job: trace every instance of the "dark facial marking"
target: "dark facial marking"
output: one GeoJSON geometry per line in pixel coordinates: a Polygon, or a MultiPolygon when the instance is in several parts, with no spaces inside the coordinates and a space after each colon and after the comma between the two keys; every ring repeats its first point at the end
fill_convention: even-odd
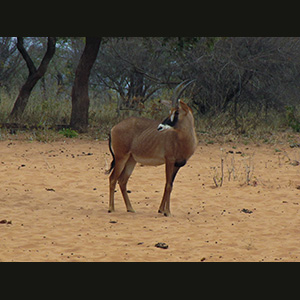
{"type": "Polygon", "coordinates": [[[174,117],[172,122],[170,116],[165,119],[162,123],[164,125],[168,125],[172,127],[173,127],[177,124],[178,120],[179,111],[177,109],[174,113],[174,117]]]}

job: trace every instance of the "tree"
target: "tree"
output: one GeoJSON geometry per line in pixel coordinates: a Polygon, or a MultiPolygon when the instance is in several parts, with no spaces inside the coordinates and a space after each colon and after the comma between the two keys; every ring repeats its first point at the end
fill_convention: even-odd
{"type": "Polygon", "coordinates": [[[220,39],[215,39],[213,46],[207,44],[208,40],[201,40],[190,49],[184,49],[181,54],[176,60],[185,78],[193,78],[197,80],[191,96],[194,108],[200,113],[214,116],[226,112],[238,127],[238,118],[251,112],[257,115],[266,116],[269,109],[282,110],[282,108],[293,100],[294,96],[299,89],[298,81],[299,77],[299,59],[300,39],[287,37],[228,37],[220,39]]]}
{"type": "Polygon", "coordinates": [[[13,79],[15,79],[16,75],[18,72],[20,68],[20,64],[21,58],[17,50],[17,47],[14,38],[10,37],[1,37],[0,40],[0,87],[5,87],[8,93],[15,82],[13,79]]]}
{"type": "Polygon", "coordinates": [[[86,41],[84,50],[79,61],[75,74],[75,78],[72,90],[72,108],[70,126],[74,129],[80,132],[86,132],[88,125],[88,116],[89,106],[90,102],[88,92],[88,86],[90,73],[97,56],[100,46],[102,38],[100,37],[86,37],[86,41]]]}
{"type": "Polygon", "coordinates": [[[23,37],[17,37],[17,47],[19,51],[24,59],[27,65],[28,71],[29,69],[29,74],[25,83],[22,87],[20,91],[10,115],[10,119],[17,120],[21,117],[25,109],[29,99],[32,90],[38,81],[43,77],[47,70],[49,64],[55,52],[56,44],[56,37],[48,37],[47,50],[38,68],[36,68],[31,58],[26,50],[24,46],[24,41],[23,37]]]}
{"type": "Polygon", "coordinates": [[[109,38],[101,49],[101,53],[95,64],[96,78],[96,82],[99,87],[115,90],[118,94],[118,111],[123,109],[128,110],[136,110],[140,111],[146,101],[161,88],[166,85],[178,84],[178,79],[176,78],[175,83],[172,79],[173,70],[172,66],[172,52],[165,51],[165,46],[166,42],[161,38],[152,38],[130,37],[128,38],[109,38]]]}

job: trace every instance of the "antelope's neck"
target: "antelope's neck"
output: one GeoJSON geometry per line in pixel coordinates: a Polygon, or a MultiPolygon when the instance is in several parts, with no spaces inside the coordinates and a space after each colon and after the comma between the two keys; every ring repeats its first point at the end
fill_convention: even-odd
{"type": "Polygon", "coordinates": [[[184,128],[180,129],[179,140],[180,138],[180,145],[182,145],[184,147],[187,158],[187,159],[191,156],[192,156],[196,148],[197,144],[197,139],[195,130],[194,126],[192,126],[188,128],[184,128]]]}

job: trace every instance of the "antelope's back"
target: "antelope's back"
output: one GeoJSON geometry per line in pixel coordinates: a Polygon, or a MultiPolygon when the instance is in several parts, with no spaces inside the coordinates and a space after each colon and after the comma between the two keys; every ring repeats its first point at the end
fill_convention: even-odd
{"type": "Polygon", "coordinates": [[[113,127],[111,130],[112,148],[113,146],[114,151],[121,147],[124,151],[128,152],[130,149],[134,141],[142,135],[146,131],[150,129],[150,131],[155,131],[159,123],[159,122],[154,120],[143,118],[134,117],[130,117],[122,121],[113,127]]]}

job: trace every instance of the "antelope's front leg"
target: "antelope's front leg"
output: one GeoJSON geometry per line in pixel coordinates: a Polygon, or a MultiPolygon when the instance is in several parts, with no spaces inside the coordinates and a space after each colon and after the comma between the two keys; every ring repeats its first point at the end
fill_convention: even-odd
{"type": "Polygon", "coordinates": [[[174,166],[176,165],[172,162],[166,162],[166,181],[165,188],[161,204],[158,211],[159,213],[163,213],[165,216],[169,216],[170,214],[170,196],[172,189],[174,180],[178,171],[180,167],[174,166]]]}

